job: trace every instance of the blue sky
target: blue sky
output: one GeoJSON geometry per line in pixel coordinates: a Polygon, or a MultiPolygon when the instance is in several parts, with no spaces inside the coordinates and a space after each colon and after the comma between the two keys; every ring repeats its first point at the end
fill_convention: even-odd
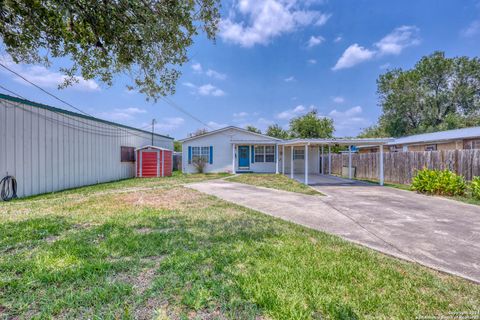
{"type": "MultiPolygon", "coordinates": [[[[200,35],[189,50],[191,61],[181,68],[183,74],[177,84],[176,93],[170,99],[214,129],[227,125],[245,126],[249,124],[264,130],[271,122],[287,127],[291,117],[303,114],[314,108],[323,116],[334,118],[337,136],[354,136],[364,128],[374,123],[380,113],[376,93],[376,78],[390,68],[410,68],[423,56],[438,50],[445,51],[447,56],[478,56],[480,52],[480,2],[476,0],[401,1],[363,0],[348,1],[318,0],[243,0],[222,2],[222,18],[221,27],[215,43],[200,35]]],[[[147,127],[152,118],[157,118],[157,132],[167,134],[179,139],[204,126],[160,100],[156,103],[146,101],[143,95],[125,90],[128,79],[117,77],[113,88],[93,80],[83,81],[73,87],[61,90],[55,88],[63,77],[58,71],[63,61],[56,61],[49,70],[39,66],[9,64],[21,74],[87,112],[102,118],[138,127],[147,127]]],[[[24,82],[2,71],[0,75],[1,84],[32,100],[67,108],[24,82]]],[[[3,62],[9,63],[8,56],[2,55],[3,62]]]]}

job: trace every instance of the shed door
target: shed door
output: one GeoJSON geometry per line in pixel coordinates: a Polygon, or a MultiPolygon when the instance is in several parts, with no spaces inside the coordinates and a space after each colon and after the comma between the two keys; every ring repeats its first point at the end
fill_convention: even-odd
{"type": "Polygon", "coordinates": [[[157,152],[142,151],[142,176],[145,177],[157,177],[157,172],[158,168],[157,157],[158,159],[157,152]]]}

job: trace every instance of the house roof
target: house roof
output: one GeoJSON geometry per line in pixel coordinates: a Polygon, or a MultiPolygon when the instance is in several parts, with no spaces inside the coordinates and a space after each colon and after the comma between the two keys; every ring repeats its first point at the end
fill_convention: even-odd
{"type": "Polygon", "coordinates": [[[391,142],[387,144],[389,145],[408,144],[430,142],[438,142],[447,140],[464,139],[480,137],[480,127],[472,127],[468,128],[456,129],[452,130],[435,132],[408,136],[395,139],[391,142]]]}
{"type": "Polygon", "coordinates": [[[280,139],[257,133],[241,128],[234,126],[228,126],[223,128],[211,131],[204,134],[191,137],[189,137],[179,140],[179,141],[183,143],[184,142],[193,140],[211,135],[232,129],[235,130],[254,135],[259,136],[265,138],[270,141],[272,140],[277,141],[282,141],[282,139],[280,139]]]}
{"type": "Polygon", "coordinates": [[[165,148],[160,147],[151,145],[145,145],[147,146],[143,146],[135,149],[135,151],[146,149],[154,149],[168,151],[172,151],[172,150],[165,148]]]}
{"type": "MultiPolygon", "coordinates": [[[[35,102],[29,100],[23,99],[0,93],[0,99],[6,100],[14,102],[21,103],[26,105],[43,109],[51,111],[56,113],[60,113],[68,115],[82,118],[103,123],[132,130],[133,130],[151,135],[151,132],[136,128],[117,123],[97,118],[66,110],[35,102]]],[[[153,134],[156,136],[173,140],[174,138],[167,136],[159,134],[153,134]]]]}

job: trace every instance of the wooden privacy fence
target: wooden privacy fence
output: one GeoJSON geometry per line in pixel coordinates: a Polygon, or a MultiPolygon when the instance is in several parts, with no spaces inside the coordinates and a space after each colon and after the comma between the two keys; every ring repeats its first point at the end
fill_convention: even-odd
{"type": "MultiPolygon", "coordinates": [[[[435,151],[413,152],[384,152],[384,177],[386,182],[405,184],[410,184],[417,170],[425,168],[434,169],[448,169],[456,173],[465,177],[465,179],[470,180],[475,176],[480,176],[480,149],[472,150],[449,150],[435,151]]],[[[352,167],[356,167],[355,178],[368,179],[379,180],[379,153],[368,153],[358,154],[356,153],[352,155],[352,167]]],[[[343,166],[348,166],[348,154],[332,154],[332,174],[336,174],[341,175],[343,166]]],[[[324,156],[324,172],[328,173],[328,156],[324,156]]]]}

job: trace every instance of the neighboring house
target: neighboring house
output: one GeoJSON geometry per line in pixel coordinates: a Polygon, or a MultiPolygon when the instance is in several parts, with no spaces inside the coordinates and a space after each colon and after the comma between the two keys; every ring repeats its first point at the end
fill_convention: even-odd
{"type": "Polygon", "coordinates": [[[206,163],[204,172],[229,172],[234,173],[239,172],[278,173],[278,143],[283,140],[252,132],[232,126],[217,130],[180,140],[182,143],[182,171],[186,173],[193,173],[198,172],[195,164],[199,159],[206,163]]]}
{"type": "Polygon", "coordinates": [[[135,176],[135,149],[147,145],[152,145],[173,150],[173,138],[138,129],[34,102],[0,94],[0,179],[7,175],[16,177],[18,188],[18,196],[26,196],[62,190],[87,185],[128,178],[135,176]]]}
{"type": "MultiPolygon", "coordinates": [[[[394,139],[393,141],[386,144],[385,151],[395,152],[410,151],[430,151],[443,150],[466,149],[480,149],[480,127],[470,127],[472,128],[467,128],[444,131],[408,136],[394,139]]],[[[378,147],[369,146],[358,147],[360,153],[378,152],[378,147]]]]}

